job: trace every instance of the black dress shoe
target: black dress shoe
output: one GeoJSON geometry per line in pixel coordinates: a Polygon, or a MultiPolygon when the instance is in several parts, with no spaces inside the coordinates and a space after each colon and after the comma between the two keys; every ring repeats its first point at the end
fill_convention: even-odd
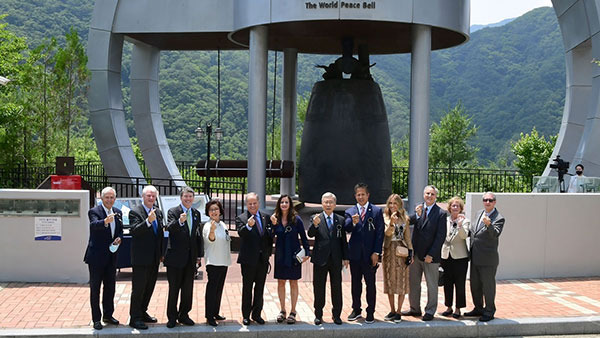
{"type": "Polygon", "coordinates": [[[96,330],[101,330],[103,327],[102,323],[99,321],[97,321],[93,323],[93,328],[96,330]]]}
{"type": "Polygon", "coordinates": [[[434,316],[432,314],[426,313],[425,313],[422,318],[422,321],[429,321],[433,320],[434,316]]]}
{"type": "Polygon", "coordinates": [[[453,312],[452,310],[447,310],[441,313],[443,314],[440,315],[447,317],[451,316],[453,312]]]}
{"type": "Polygon", "coordinates": [[[479,319],[479,321],[483,322],[487,322],[494,319],[494,316],[488,315],[484,315],[486,314],[482,315],[479,319]]]}
{"type": "Polygon", "coordinates": [[[144,313],[143,316],[142,320],[147,323],[155,323],[157,322],[157,318],[151,316],[147,313],[144,313]]]}
{"type": "Polygon", "coordinates": [[[189,326],[191,326],[195,325],[195,323],[191,318],[187,317],[183,317],[178,319],[178,321],[182,324],[189,326]]]}
{"type": "Polygon", "coordinates": [[[482,316],[483,314],[483,312],[475,309],[474,310],[464,313],[464,316],[469,317],[475,317],[482,316]]]}
{"type": "Polygon", "coordinates": [[[342,325],[342,321],[340,317],[335,317],[333,320],[336,325],[342,325]]]}
{"type": "Polygon", "coordinates": [[[314,320],[314,324],[317,325],[317,326],[322,324],[322,319],[320,318],[315,318],[314,320]]]}
{"type": "Polygon", "coordinates": [[[167,328],[174,328],[176,325],[176,321],[174,320],[168,320],[167,324],[166,325],[167,328]]]}
{"type": "Polygon", "coordinates": [[[227,319],[226,318],[226,317],[219,315],[217,315],[213,318],[216,320],[222,321],[227,319]]]}
{"type": "Polygon", "coordinates": [[[112,317],[107,317],[103,318],[103,320],[104,322],[109,324],[118,325],[119,323],[119,321],[113,317],[111,316],[112,317]]]}
{"type": "Polygon", "coordinates": [[[218,326],[218,324],[214,318],[210,318],[208,319],[207,320],[207,324],[214,327],[218,326]]]}
{"type": "Polygon", "coordinates": [[[408,311],[403,311],[402,310],[401,315],[408,316],[418,317],[422,316],[422,314],[421,312],[417,312],[410,310],[408,311]]]}
{"type": "Polygon", "coordinates": [[[460,313],[453,313],[452,316],[453,318],[458,319],[462,316],[461,315],[460,313]]]}
{"type": "Polygon", "coordinates": [[[141,330],[145,330],[149,328],[148,327],[143,321],[137,320],[133,322],[128,323],[130,324],[128,325],[133,328],[141,330]]]}
{"type": "Polygon", "coordinates": [[[252,320],[261,325],[264,325],[265,323],[264,319],[260,317],[253,317],[252,320]]]}
{"type": "Polygon", "coordinates": [[[243,318],[243,320],[242,324],[246,326],[250,325],[251,321],[250,323],[250,319],[246,318],[243,318]]]}

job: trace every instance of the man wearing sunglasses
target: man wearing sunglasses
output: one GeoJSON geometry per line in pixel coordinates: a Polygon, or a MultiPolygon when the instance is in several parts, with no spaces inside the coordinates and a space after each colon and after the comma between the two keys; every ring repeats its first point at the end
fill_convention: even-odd
{"type": "Polygon", "coordinates": [[[496,197],[494,193],[490,192],[486,192],[483,196],[484,209],[477,212],[475,219],[477,221],[472,223],[470,231],[470,245],[471,249],[470,254],[471,265],[470,274],[470,286],[474,307],[472,311],[465,313],[465,316],[480,316],[479,321],[486,322],[492,320],[496,311],[495,304],[496,283],[495,279],[498,263],[499,265],[498,244],[498,239],[503,229],[505,219],[498,211],[495,207],[496,203],[496,197]]]}

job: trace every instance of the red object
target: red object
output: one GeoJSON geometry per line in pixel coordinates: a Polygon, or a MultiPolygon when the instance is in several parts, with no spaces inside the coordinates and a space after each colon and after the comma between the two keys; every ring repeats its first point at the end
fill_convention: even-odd
{"type": "Polygon", "coordinates": [[[51,175],[51,189],[66,190],[81,190],[81,175],[71,175],[67,176],[57,175],[51,175]]]}

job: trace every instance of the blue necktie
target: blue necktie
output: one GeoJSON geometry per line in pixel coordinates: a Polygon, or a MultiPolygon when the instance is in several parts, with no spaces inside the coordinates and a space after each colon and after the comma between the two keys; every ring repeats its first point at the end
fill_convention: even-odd
{"type": "Polygon", "coordinates": [[[333,227],[331,216],[327,216],[327,224],[330,232],[332,231],[332,227],[333,227]]]}
{"type": "Polygon", "coordinates": [[[153,221],[152,222],[153,229],[155,234],[157,234],[157,230],[158,226],[157,225],[157,221],[155,220],[153,221]]]}

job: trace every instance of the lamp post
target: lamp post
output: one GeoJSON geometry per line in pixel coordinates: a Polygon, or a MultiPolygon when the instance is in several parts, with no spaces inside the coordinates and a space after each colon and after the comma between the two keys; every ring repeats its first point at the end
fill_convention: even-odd
{"type": "MultiPolygon", "coordinates": [[[[206,123],[205,127],[202,126],[202,122],[201,121],[195,131],[198,139],[202,140],[206,134],[207,141],[206,180],[204,188],[204,192],[210,199],[210,166],[211,144],[211,136],[213,133],[212,123],[210,122],[206,123]]],[[[223,137],[223,133],[222,128],[218,127],[214,129],[214,135],[217,142],[221,141],[223,137]]]]}

